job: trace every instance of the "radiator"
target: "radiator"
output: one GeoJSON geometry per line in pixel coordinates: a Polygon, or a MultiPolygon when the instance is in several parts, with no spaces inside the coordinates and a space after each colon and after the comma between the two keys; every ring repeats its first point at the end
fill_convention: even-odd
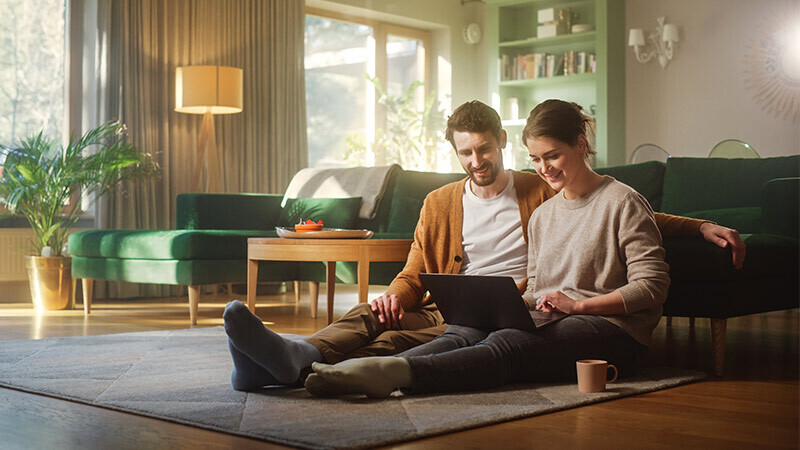
{"type": "Polygon", "coordinates": [[[31,240],[33,236],[32,231],[26,228],[7,228],[5,229],[0,229],[0,281],[23,281],[27,280],[27,273],[25,267],[24,254],[31,254],[31,240]]]}

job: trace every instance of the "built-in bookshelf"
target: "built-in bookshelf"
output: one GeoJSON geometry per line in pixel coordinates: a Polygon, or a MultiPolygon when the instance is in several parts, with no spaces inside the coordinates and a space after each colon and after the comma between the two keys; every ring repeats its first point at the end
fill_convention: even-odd
{"type": "Polygon", "coordinates": [[[518,168],[527,166],[527,151],[522,147],[520,135],[529,111],[542,101],[551,98],[573,101],[583,106],[596,120],[597,133],[595,146],[598,152],[595,163],[599,166],[623,164],[625,157],[624,133],[625,121],[625,79],[624,0],[485,0],[488,5],[490,61],[489,74],[492,103],[501,115],[504,127],[509,134],[510,154],[514,161],[511,166],[518,168]]]}

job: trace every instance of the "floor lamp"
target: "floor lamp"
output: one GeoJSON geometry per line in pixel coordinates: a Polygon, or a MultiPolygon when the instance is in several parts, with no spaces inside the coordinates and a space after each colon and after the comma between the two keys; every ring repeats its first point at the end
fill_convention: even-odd
{"type": "Polygon", "coordinates": [[[204,164],[207,171],[207,184],[205,192],[217,192],[219,188],[219,167],[213,114],[231,114],[241,112],[243,105],[243,69],[231,67],[210,65],[212,66],[195,66],[177,67],[176,72],[176,104],[175,111],[192,114],[204,114],[195,164],[192,188],[194,192],[199,192],[201,173],[204,164]]]}

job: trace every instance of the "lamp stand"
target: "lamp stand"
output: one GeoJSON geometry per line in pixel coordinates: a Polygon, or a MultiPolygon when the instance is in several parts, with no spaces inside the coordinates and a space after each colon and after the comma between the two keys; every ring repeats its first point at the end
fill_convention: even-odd
{"type": "Polygon", "coordinates": [[[204,192],[219,192],[219,179],[218,158],[213,114],[209,112],[204,113],[200,136],[195,163],[192,192],[199,192],[200,188],[200,179],[203,166],[206,166],[207,178],[207,185],[204,192]]]}

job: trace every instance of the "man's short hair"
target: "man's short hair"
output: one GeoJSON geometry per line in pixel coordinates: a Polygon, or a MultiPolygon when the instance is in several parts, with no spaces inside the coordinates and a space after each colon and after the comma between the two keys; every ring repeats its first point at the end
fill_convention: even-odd
{"type": "Polygon", "coordinates": [[[501,120],[499,114],[491,107],[477,100],[473,100],[465,103],[456,108],[452,114],[448,118],[445,138],[450,142],[454,149],[456,148],[453,136],[454,132],[471,132],[482,133],[487,131],[491,131],[499,143],[502,129],[501,120]]]}

